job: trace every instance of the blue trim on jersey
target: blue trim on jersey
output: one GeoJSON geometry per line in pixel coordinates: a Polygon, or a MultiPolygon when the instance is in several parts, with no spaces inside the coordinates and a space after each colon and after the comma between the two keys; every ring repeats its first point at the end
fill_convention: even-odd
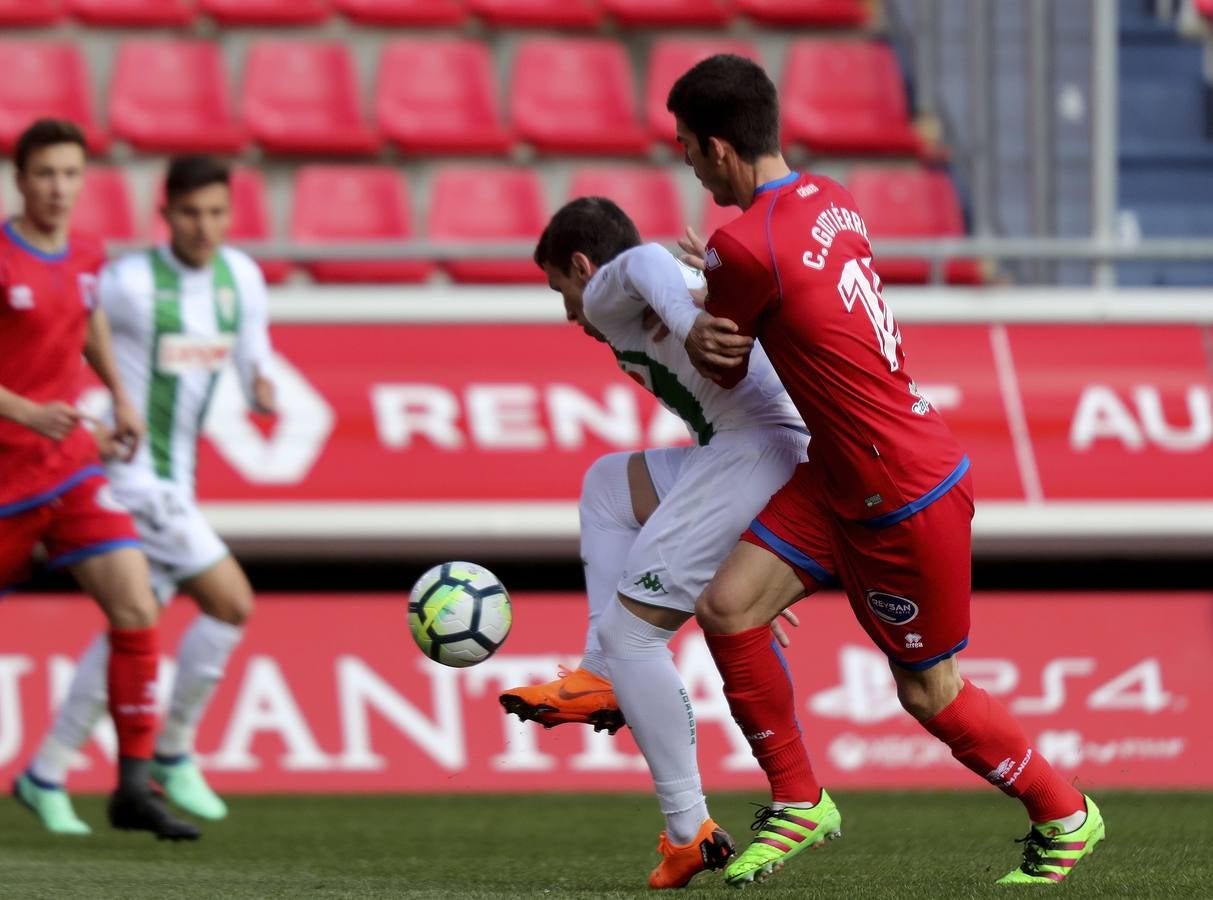
{"type": "Polygon", "coordinates": [[[765,183],[757,187],[754,192],[754,197],[766,192],[777,189],[792,183],[800,178],[800,172],[792,171],[787,175],[782,177],[765,183]]]}
{"type": "Polygon", "coordinates": [[[967,646],[969,639],[967,635],[963,640],[958,643],[955,647],[943,653],[923,661],[908,663],[900,661],[893,657],[889,657],[898,667],[913,671],[923,671],[932,667],[942,661],[953,656],[962,650],[967,646]]]}
{"type": "Polygon", "coordinates": [[[131,538],[123,538],[103,542],[77,549],[47,562],[47,569],[60,569],[96,555],[100,555],[126,547],[142,548],[139,540],[131,538]]]}
{"type": "Polygon", "coordinates": [[[881,529],[901,522],[935,502],[955,486],[971,467],[969,459],[966,454],[950,474],[941,482],[925,494],[902,507],[887,514],[861,521],[862,526],[872,529],[881,529]]]}
{"type": "Polygon", "coordinates": [[[28,498],[0,506],[0,518],[8,517],[22,513],[51,501],[70,490],[86,479],[98,475],[105,475],[102,467],[93,465],[79,470],[59,484],[41,493],[28,498]]]}
{"type": "Polygon", "coordinates": [[[40,260],[47,262],[59,262],[65,260],[70,252],[70,244],[64,247],[64,249],[56,253],[51,253],[40,249],[27,242],[13,227],[13,220],[9,219],[4,224],[3,228],[8,237],[20,248],[40,260]]]}
{"type": "Polygon", "coordinates": [[[786,561],[807,572],[826,587],[838,587],[839,581],[822,566],[805,553],[779,537],[755,519],[749,527],[769,548],[786,561]]]}

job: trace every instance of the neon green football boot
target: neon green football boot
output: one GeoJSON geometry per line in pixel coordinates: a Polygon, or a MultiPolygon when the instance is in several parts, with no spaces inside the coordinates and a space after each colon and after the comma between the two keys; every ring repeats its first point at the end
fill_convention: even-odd
{"type": "Polygon", "coordinates": [[[998,880],[997,884],[1056,884],[1065,880],[1079,860],[1093,853],[1095,847],[1105,836],[1105,826],[1100,811],[1092,799],[1084,795],[1087,811],[1086,819],[1081,826],[1067,833],[1062,833],[1060,823],[1052,822],[1032,826],[1026,836],[1018,841],[1024,843],[1023,860],[1020,866],[998,880]]]}
{"type": "Polygon", "coordinates": [[[27,773],[23,773],[13,781],[12,792],[14,797],[24,806],[37,815],[46,829],[51,833],[73,835],[87,835],[92,833],[90,826],[76,816],[69,794],[61,787],[37,783],[27,773]]]}
{"type": "Polygon", "coordinates": [[[225,803],[208,785],[201,771],[191,756],[185,756],[172,762],[153,759],[150,770],[152,779],[163,788],[165,794],[172,803],[187,813],[206,820],[219,820],[226,817],[228,811],[225,803]]]}
{"type": "Polygon", "coordinates": [[[810,808],[787,808],[775,810],[770,807],[760,807],[750,828],[758,833],[751,843],[725,870],[726,884],[738,887],[765,880],[785,865],[787,861],[808,848],[819,848],[827,842],[841,837],[841,816],[834,802],[823,788],[819,802],[810,808]]]}

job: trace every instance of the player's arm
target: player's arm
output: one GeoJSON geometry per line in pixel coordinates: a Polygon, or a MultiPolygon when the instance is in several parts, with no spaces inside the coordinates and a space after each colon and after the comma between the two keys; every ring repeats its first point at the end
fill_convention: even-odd
{"type": "Polygon", "coordinates": [[[705,273],[708,284],[708,297],[705,311],[698,316],[684,342],[691,361],[701,373],[723,387],[733,388],[744,379],[759,319],[772,299],[768,273],[743,245],[727,234],[717,231],[705,249],[705,273]]]}
{"type": "Polygon", "coordinates": [[[240,280],[242,310],[239,330],[233,356],[245,397],[251,408],[260,413],[275,414],[277,410],[275,384],[268,375],[272,350],[268,327],[268,294],[264,279],[256,265],[252,261],[246,272],[242,269],[240,280]]]}
{"type": "Polygon", "coordinates": [[[130,400],[124,386],[112,347],[110,320],[107,309],[122,311],[128,307],[117,262],[105,266],[100,273],[97,303],[90,316],[84,351],[85,359],[112,396],[114,426],[110,437],[124,450],[119,456],[127,462],[132,458],[145,429],[142,417],[130,400]]]}
{"type": "Polygon", "coordinates": [[[42,404],[30,400],[0,385],[0,417],[13,421],[55,441],[59,441],[67,437],[80,421],[81,415],[79,411],[69,404],[58,401],[42,404]]]}
{"type": "Polygon", "coordinates": [[[659,244],[646,244],[628,251],[616,260],[617,271],[625,294],[634,300],[632,315],[643,315],[645,308],[651,309],[663,322],[670,333],[680,342],[684,341],[700,309],[696,307],[687,284],[683,269],[674,257],[659,244]]]}

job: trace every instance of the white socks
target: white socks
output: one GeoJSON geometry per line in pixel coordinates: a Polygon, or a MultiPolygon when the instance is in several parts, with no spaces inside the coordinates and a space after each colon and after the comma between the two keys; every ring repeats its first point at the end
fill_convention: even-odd
{"type": "MultiPolygon", "coordinates": [[[[192,753],[196,727],[225,668],[231,653],[242,637],[243,629],[200,613],[183,636],[177,650],[177,672],[170,704],[156,743],[156,756],[176,757],[192,753]]],[[[106,634],[102,632],[90,645],[77,664],[68,693],[58,711],[52,728],[29,766],[30,775],[44,783],[61,786],[65,782],[71,762],[106,712],[109,646],[106,634]]]]}
{"type": "Polygon", "coordinates": [[[585,572],[585,578],[589,607],[589,622],[581,667],[601,677],[607,677],[607,666],[598,636],[600,619],[604,611],[614,604],[628,554],[640,529],[634,513],[628,480],[627,465],[631,452],[620,452],[601,457],[589,468],[584,476],[579,506],[580,526],[580,550],[585,572]]]}
{"type": "Polygon", "coordinates": [[[154,748],[157,757],[172,758],[192,753],[196,727],[226,667],[229,657],[243,635],[243,627],[226,623],[200,613],[183,636],[177,650],[177,672],[170,703],[154,748]]]}
{"type": "Polygon", "coordinates": [[[51,729],[29,767],[29,772],[37,779],[48,784],[61,785],[65,782],[69,767],[76,753],[87,741],[93,729],[107,711],[107,676],[109,645],[106,633],[102,632],[94,639],[78,662],[67,694],[58,711],[51,729]]]}
{"type": "Polygon", "coordinates": [[[644,622],[615,601],[603,613],[599,626],[599,633],[616,696],[635,740],[645,758],[652,773],[660,807],[666,819],[668,837],[674,844],[685,845],[693,839],[708,814],[697,765],[697,740],[695,720],[688,694],[674,663],[668,644],[676,633],[644,622]]]}

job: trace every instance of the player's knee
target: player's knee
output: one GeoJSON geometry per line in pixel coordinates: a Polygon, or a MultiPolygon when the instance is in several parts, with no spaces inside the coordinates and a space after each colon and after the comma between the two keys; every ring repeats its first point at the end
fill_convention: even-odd
{"type": "Polygon", "coordinates": [[[587,522],[602,522],[635,528],[637,524],[632,505],[627,470],[630,452],[619,452],[599,457],[584,474],[579,502],[579,512],[583,528],[587,522]]]}
{"type": "Polygon", "coordinates": [[[133,591],[127,596],[111,600],[105,604],[104,608],[111,627],[117,629],[143,629],[155,626],[159,616],[160,608],[151,590],[133,591]]]}
{"type": "Polygon", "coordinates": [[[737,602],[737,593],[729,589],[727,582],[714,579],[700,595],[696,602],[695,613],[697,622],[704,632],[722,634],[736,633],[747,628],[746,610],[737,602]]]}
{"type": "Polygon", "coordinates": [[[252,614],[254,605],[253,592],[245,585],[231,585],[221,593],[210,593],[196,598],[198,605],[202,612],[211,617],[227,624],[239,627],[244,625],[252,614]]]}
{"type": "Polygon", "coordinates": [[[946,660],[929,669],[919,672],[893,667],[899,702],[910,715],[920,722],[924,722],[934,717],[953,701],[963,686],[963,682],[950,660],[946,660]]]}

